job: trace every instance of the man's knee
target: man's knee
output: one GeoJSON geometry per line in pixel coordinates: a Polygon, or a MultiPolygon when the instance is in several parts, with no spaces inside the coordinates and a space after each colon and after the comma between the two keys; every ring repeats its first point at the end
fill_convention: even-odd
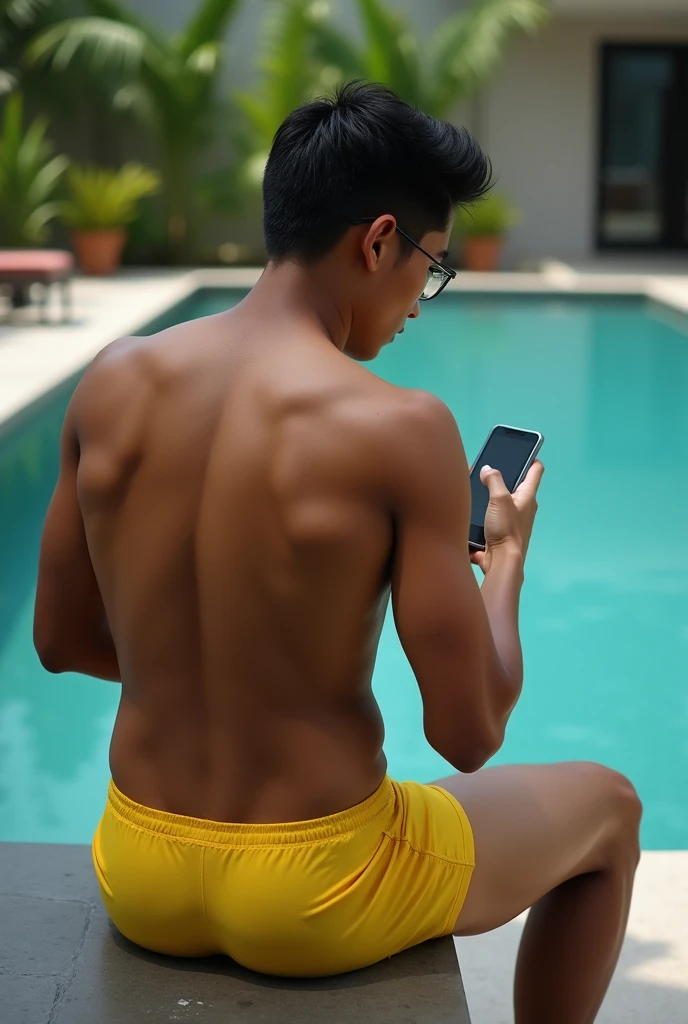
{"type": "Polygon", "coordinates": [[[597,797],[603,818],[609,824],[614,841],[621,840],[627,849],[639,858],[639,832],[642,813],[642,804],[633,783],[620,772],[595,762],[579,762],[575,767],[580,774],[580,783],[597,797]]]}

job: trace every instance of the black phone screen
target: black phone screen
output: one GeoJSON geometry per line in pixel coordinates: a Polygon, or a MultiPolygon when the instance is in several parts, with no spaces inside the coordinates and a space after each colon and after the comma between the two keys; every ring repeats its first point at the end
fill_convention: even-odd
{"type": "Polygon", "coordinates": [[[513,491],[523,471],[538,443],[539,437],[536,432],[502,426],[498,426],[492,432],[471,473],[471,496],[472,500],[471,515],[470,540],[481,545],[485,544],[484,531],[484,523],[489,497],[488,489],[480,482],[480,471],[485,464],[500,470],[509,491],[513,491]]]}

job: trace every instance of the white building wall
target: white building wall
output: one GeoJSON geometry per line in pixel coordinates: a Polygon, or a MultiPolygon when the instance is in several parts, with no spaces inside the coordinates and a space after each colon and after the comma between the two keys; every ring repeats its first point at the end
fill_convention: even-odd
{"type": "Polygon", "coordinates": [[[492,159],[500,181],[498,187],[510,196],[522,212],[524,222],[512,232],[505,261],[512,264],[528,257],[586,258],[593,252],[596,196],[599,89],[599,47],[602,42],[688,42],[688,0],[684,17],[576,19],[554,21],[539,37],[515,41],[503,69],[488,92],[479,99],[477,133],[492,159]]]}

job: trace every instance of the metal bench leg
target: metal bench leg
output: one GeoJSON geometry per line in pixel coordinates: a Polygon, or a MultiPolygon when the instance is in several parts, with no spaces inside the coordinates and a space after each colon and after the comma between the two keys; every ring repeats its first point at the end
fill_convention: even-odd
{"type": "Polygon", "coordinates": [[[62,323],[71,323],[73,316],[72,304],[71,283],[69,280],[64,280],[61,285],[62,299],[62,323]]]}
{"type": "Polygon", "coordinates": [[[48,306],[50,290],[49,284],[45,283],[42,287],[40,302],[40,319],[41,323],[46,324],[49,322],[48,313],[48,306]]]}

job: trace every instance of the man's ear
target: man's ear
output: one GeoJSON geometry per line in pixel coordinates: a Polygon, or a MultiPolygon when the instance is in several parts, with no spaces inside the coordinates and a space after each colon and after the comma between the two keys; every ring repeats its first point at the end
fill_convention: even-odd
{"type": "Polygon", "coordinates": [[[379,268],[380,262],[385,254],[386,247],[395,243],[396,227],[396,220],[392,214],[385,214],[378,217],[369,227],[362,241],[362,250],[369,271],[374,272],[379,268]]]}

